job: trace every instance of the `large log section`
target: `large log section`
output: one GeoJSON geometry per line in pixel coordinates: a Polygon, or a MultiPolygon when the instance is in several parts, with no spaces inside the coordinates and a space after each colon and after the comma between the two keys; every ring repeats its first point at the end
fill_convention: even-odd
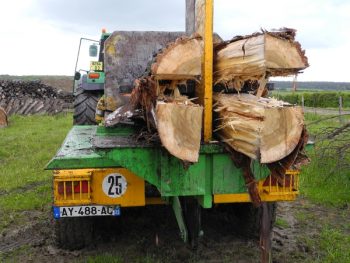
{"type": "MultiPolygon", "coordinates": [[[[276,32],[269,32],[265,31],[244,37],[236,37],[230,41],[217,44],[215,48],[214,63],[214,84],[220,84],[229,89],[235,89],[239,91],[248,81],[258,83],[255,87],[257,96],[246,94],[216,94],[214,111],[219,115],[218,121],[214,125],[214,129],[221,140],[237,151],[253,159],[257,159],[262,163],[272,163],[282,159],[289,155],[299,143],[304,125],[302,110],[298,107],[271,99],[260,98],[261,92],[270,76],[283,76],[297,74],[308,66],[308,61],[298,42],[294,41],[295,30],[286,28],[276,32]]],[[[188,80],[196,80],[196,93],[203,88],[203,41],[201,36],[195,35],[191,37],[181,37],[158,52],[143,76],[135,81],[135,88],[131,97],[131,102],[108,116],[106,120],[106,126],[113,126],[124,118],[134,116],[134,109],[142,108],[149,132],[156,127],[163,145],[171,154],[184,161],[197,162],[201,135],[201,116],[203,108],[180,94],[178,85],[186,85],[188,80]]],[[[196,28],[199,32],[203,29],[196,28]]],[[[201,101],[200,105],[206,104],[201,101]]]]}
{"type": "Polygon", "coordinates": [[[307,58],[299,43],[294,41],[295,33],[294,29],[284,28],[275,32],[269,32],[265,31],[244,37],[238,36],[229,41],[218,44],[215,49],[214,62],[214,75],[213,79],[214,84],[222,83],[229,88],[234,88],[239,92],[243,86],[245,81],[250,80],[257,80],[265,84],[263,80],[269,77],[294,75],[309,66],[307,58]]]}
{"type": "Polygon", "coordinates": [[[269,98],[258,98],[254,95],[246,94],[235,95],[231,94],[218,94],[214,95],[215,109],[219,116],[216,125],[216,133],[220,139],[235,150],[244,154],[253,159],[257,159],[262,163],[271,163],[282,159],[291,153],[299,143],[304,126],[303,113],[301,107],[293,106],[284,102],[269,98]]]}

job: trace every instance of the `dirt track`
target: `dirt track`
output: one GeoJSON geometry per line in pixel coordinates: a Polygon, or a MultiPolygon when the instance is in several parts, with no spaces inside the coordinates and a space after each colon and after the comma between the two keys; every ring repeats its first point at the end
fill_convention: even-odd
{"type": "MultiPolygon", "coordinates": [[[[97,231],[96,242],[89,247],[78,251],[70,251],[58,249],[53,243],[53,222],[48,207],[42,211],[25,212],[27,220],[19,224],[10,226],[0,237],[0,259],[18,262],[50,262],[54,256],[56,262],[84,261],[88,257],[104,254],[110,254],[124,262],[255,262],[259,262],[259,250],[257,241],[245,238],[236,234],[234,222],[227,222],[227,215],[216,211],[207,210],[203,214],[203,229],[205,234],[197,251],[193,251],[183,244],[179,236],[175,218],[170,207],[154,207],[125,210],[120,218],[102,218],[99,224],[104,226],[97,231]]],[[[285,226],[275,226],[273,236],[273,248],[274,262],[303,262],[316,259],[322,252],[315,251],[303,241],[305,236],[317,235],[322,224],[315,224],[315,220],[303,220],[307,218],[317,218],[321,215],[326,219],[330,217],[336,225],[341,218],[336,215],[344,212],[350,215],[350,208],[343,208],[346,210],[328,209],[314,205],[303,199],[293,203],[280,203],[277,217],[287,223],[285,226]],[[299,219],[301,213],[306,215],[299,219]]],[[[350,223],[349,215],[346,222],[350,223]]]]}

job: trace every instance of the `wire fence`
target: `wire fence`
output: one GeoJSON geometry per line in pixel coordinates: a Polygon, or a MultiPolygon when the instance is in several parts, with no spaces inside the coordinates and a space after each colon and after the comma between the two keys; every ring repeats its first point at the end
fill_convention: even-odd
{"type": "Polygon", "coordinates": [[[273,96],[280,100],[286,101],[292,104],[299,105],[303,108],[304,112],[325,115],[339,115],[339,120],[342,124],[344,120],[342,115],[350,113],[350,93],[325,92],[319,93],[310,93],[278,92],[274,92],[273,96]]]}

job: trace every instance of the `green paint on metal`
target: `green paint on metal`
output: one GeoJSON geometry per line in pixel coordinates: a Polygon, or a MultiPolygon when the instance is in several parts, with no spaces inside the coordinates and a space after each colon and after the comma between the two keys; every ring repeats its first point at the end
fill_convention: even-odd
{"type": "Polygon", "coordinates": [[[210,154],[219,153],[225,153],[225,151],[222,145],[218,143],[212,144],[202,144],[200,148],[200,153],[210,154]]]}
{"type": "Polygon", "coordinates": [[[213,203],[212,204],[213,200],[213,196],[208,194],[200,196],[197,196],[198,203],[204,208],[211,208],[213,203]]]}
{"type": "Polygon", "coordinates": [[[117,126],[119,127],[117,128],[111,128],[102,126],[98,126],[96,131],[96,135],[99,136],[111,136],[109,135],[116,136],[129,136],[135,133],[135,127],[130,125],[125,125],[121,124],[117,126]]]}
{"type": "MultiPolygon", "coordinates": [[[[210,208],[212,205],[212,194],[219,194],[242,193],[247,192],[241,169],[235,167],[229,156],[220,144],[212,144],[202,145],[200,151],[199,162],[191,165],[187,168],[184,167],[182,162],[168,153],[163,147],[155,145],[144,147],[138,146],[138,144],[120,146],[108,149],[98,149],[92,145],[95,138],[124,138],[134,133],[133,129],[126,125],[111,129],[95,126],[74,126],[67,136],[61,148],[53,159],[47,164],[47,169],[70,169],[93,168],[124,167],[158,188],[163,197],[182,196],[196,196],[200,204],[205,208],[210,208]]],[[[257,180],[265,178],[269,175],[268,169],[257,162],[253,162],[252,169],[257,180]]]]}
{"type": "Polygon", "coordinates": [[[270,171],[267,166],[259,163],[258,161],[254,160],[251,165],[251,169],[253,173],[256,180],[260,180],[265,178],[270,175],[270,171]]]}
{"type": "Polygon", "coordinates": [[[234,164],[228,154],[217,154],[213,156],[213,193],[218,194],[239,193],[246,192],[246,188],[243,176],[242,170],[234,166],[234,164]]]}
{"type": "Polygon", "coordinates": [[[185,243],[187,243],[188,239],[188,231],[185,222],[179,197],[178,198],[177,196],[172,198],[172,207],[174,211],[175,215],[180,231],[181,238],[182,238],[185,243]]]}
{"type": "Polygon", "coordinates": [[[88,74],[87,78],[87,83],[94,84],[101,84],[105,83],[105,73],[103,72],[97,72],[101,75],[99,75],[99,78],[95,79],[90,79],[88,74]]]}
{"type": "Polygon", "coordinates": [[[106,39],[112,34],[110,33],[102,33],[101,36],[101,40],[106,39]]]}
{"type": "Polygon", "coordinates": [[[160,180],[161,177],[159,173],[158,174],[160,154],[158,149],[154,148],[116,148],[110,151],[109,151],[106,157],[113,160],[113,161],[118,167],[122,167],[126,168],[145,180],[154,185],[159,189],[161,185],[160,180]]]}
{"type": "Polygon", "coordinates": [[[161,184],[160,191],[162,196],[167,196],[180,195],[184,196],[191,195],[205,195],[205,179],[206,181],[205,172],[206,167],[205,164],[205,155],[200,155],[198,163],[192,165],[187,169],[184,168],[182,162],[176,158],[170,155],[166,151],[162,151],[161,158],[161,184]]]}

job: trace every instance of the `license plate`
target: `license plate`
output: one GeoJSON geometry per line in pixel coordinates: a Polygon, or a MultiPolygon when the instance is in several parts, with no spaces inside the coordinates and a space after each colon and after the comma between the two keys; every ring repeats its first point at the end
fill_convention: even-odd
{"type": "Polygon", "coordinates": [[[54,218],[57,219],[65,217],[74,217],[95,216],[120,216],[121,212],[119,206],[104,206],[97,205],[93,206],[80,206],[58,207],[53,207],[53,210],[54,218]]]}
{"type": "Polygon", "coordinates": [[[91,61],[90,64],[90,70],[93,71],[102,71],[103,69],[103,62],[93,61],[91,61]]]}

